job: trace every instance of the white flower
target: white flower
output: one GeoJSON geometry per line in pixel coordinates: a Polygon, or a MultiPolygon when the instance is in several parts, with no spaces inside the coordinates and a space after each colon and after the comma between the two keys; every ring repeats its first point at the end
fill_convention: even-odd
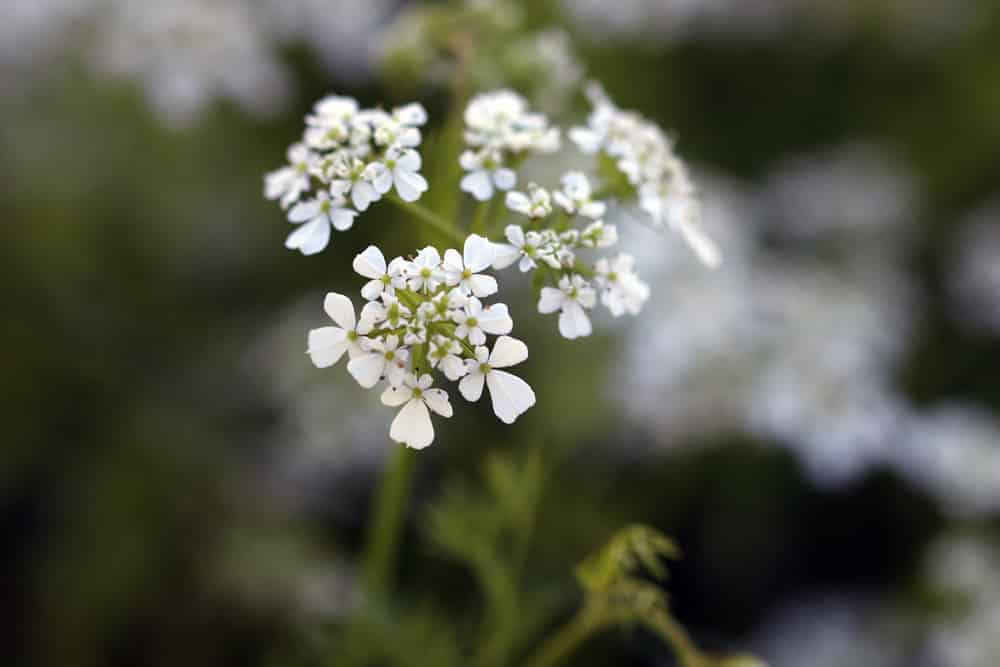
{"type": "Polygon", "coordinates": [[[500,303],[491,305],[485,309],[477,298],[472,297],[468,301],[463,310],[458,310],[453,314],[452,319],[457,325],[455,335],[459,338],[468,339],[472,345],[481,345],[485,343],[486,334],[498,335],[510,333],[513,327],[513,322],[509,315],[507,305],[500,303]]]}
{"type": "Polygon", "coordinates": [[[602,221],[599,220],[592,223],[585,228],[580,236],[580,244],[586,247],[593,248],[603,248],[611,246],[618,242],[618,237],[617,228],[613,225],[607,225],[602,221]]]}
{"type": "Polygon", "coordinates": [[[391,149],[385,157],[385,166],[391,174],[391,181],[400,197],[403,201],[412,202],[418,200],[428,188],[427,180],[419,173],[421,166],[421,157],[415,150],[409,149],[405,150],[391,149]]]}
{"type": "Polygon", "coordinates": [[[521,226],[512,224],[505,227],[505,235],[510,244],[494,244],[495,256],[493,264],[494,269],[504,269],[519,260],[519,269],[522,273],[537,268],[536,259],[541,255],[543,240],[539,233],[531,231],[525,233],[521,226]]]}
{"type": "Polygon", "coordinates": [[[583,308],[593,308],[596,302],[596,292],[582,276],[574,274],[571,279],[564,275],[559,282],[559,288],[542,287],[538,307],[539,313],[548,314],[560,310],[559,325],[560,334],[569,339],[588,336],[592,333],[592,324],[583,308]]]}
{"type": "Polygon", "coordinates": [[[475,351],[477,357],[473,360],[467,360],[467,375],[460,381],[459,388],[464,398],[471,402],[478,401],[482,394],[484,382],[489,389],[494,412],[501,421],[510,425],[522,414],[535,404],[536,398],[532,389],[524,380],[508,372],[496,369],[513,366],[526,360],[528,356],[527,346],[522,342],[508,336],[502,336],[496,340],[491,354],[485,347],[478,347],[475,351]]]}
{"type": "Polygon", "coordinates": [[[388,335],[384,341],[375,340],[368,342],[368,351],[350,360],[347,367],[348,371],[362,387],[368,389],[374,387],[384,375],[392,386],[398,386],[403,380],[407,361],[409,355],[406,349],[399,348],[399,338],[394,335],[388,335]]]}
{"type": "Polygon", "coordinates": [[[462,179],[460,183],[461,190],[470,194],[479,201],[486,201],[492,198],[494,194],[494,187],[498,190],[505,191],[511,189],[516,183],[516,175],[513,170],[503,167],[501,155],[497,149],[488,148],[477,153],[467,150],[460,155],[460,164],[468,173],[462,179]]]}
{"type": "Polygon", "coordinates": [[[288,153],[289,165],[274,171],[265,176],[265,197],[270,200],[280,199],[281,208],[286,209],[300,198],[301,194],[309,190],[311,186],[309,171],[315,162],[316,157],[303,143],[296,143],[289,148],[288,153]]]}
{"type": "Polygon", "coordinates": [[[528,185],[528,195],[518,191],[507,192],[506,199],[506,204],[509,209],[533,219],[544,218],[552,212],[551,196],[549,192],[533,183],[528,185]]]}
{"type": "Polygon", "coordinates": [[[406,126],[413,127],[418,127],[427,123],[428,115],[424,107],[418,103],[411,103],[393,110],[393,118],[398,122],[406,126]]]}
{"type": "Polygon", "coordinates": [[[406,272],[409,277],[408,284],[410,289],[415,291],[426,290],[434,290],[445,278],[445,274],[441,267],[441,259],[437,250],[430,245],[419,251],[415,259],[407,265],[406,272]]]}
{"type": "Polygon", "coordinates": [[[558,205],[571,215],[576,214],[594,219],[602,217],[607,209],[604,202],[591,200],[592,191],[591,186],[587,178],[582,172],[572,171],[563,175],[561,180],[562,189],[554,192],[553,197],[558,205]]]}
{"type": "Polygon", "coordinates": [[[362,276],[370,279],[361,290],[362,296],[369,301],[375,300],[384,292],[393,293],[395,288],[404,286],[403,269],[406,261],[399,257],[393,259],[387,267],[383,254],[376,246],[370,246],[356,256],[353,262],[353,269],[362,276]]]}
{"type": "Polygon", "coordinates": [[[372,330],[371,323],[363,319],[359,324],[356,320],[354,308],[350,298],[333,292],[327,294],[324,303],[324,308],[327,314],[338,326],[334,327],[323,327],[311,330],[308,335],[308,347],[307,352],[315,365],[319,368],[327,368],[337,363],[346,351],[352,360],[365,352],[361,346],[362,337],[372,330]]]}
{"type": "Polygon", "coordinates": [[[666,224],[679,233],[703,263],[710,267],[716,267],[722,262],[719,250],[712,240],[699,228],[698,221],[700,216],[698,202],[692,195],[684,196],[669,192],[664,193],[652,185],[640,187],[640,207],[650,215],[656,225],[666,224]]]}
{"type": "Polygon", "coordinates": [[[467,371],[464,361],[461,357],[462,347],[456,340],[443,337],[439,337],[434,343],[428,358],[432,368],[439,368],[449,380],[456,381],[465,375],[467,371]]]}
{"type": "Polygon", "coordinates": [[[494,245],[485,238],[472,233],[465,241],[462,256],[455,249],[447,249],[444,256],[443,269],[446,282],[449,286],[457,286],[465,292],[481,298],[497,293],[498,285],[496,279],[488,275],[481,275],[480,272],[490,267],[494,259],[494,245]]]}
{"type": "Polygon", "coordinates": [[[415,449],[422,449],[433,443],[434,431],[428,409],[449,419],[453,413],[448,395],[444,390],[432,388],[432,376],[425,374],[418,379],[412,374],[407,374],[401,386],[388,387],[381,396],[382,403],[391,407],[403,406],[393,421],[390,428],[390,436],[393,440],[415,449]]]}
{"type": "Polygon", "coordinates": [[[605,258],[598,260],[595,265],[598,285],[603,288],[601,299],[613,316],[618,317],[627,312],[633,315],[637,315],[650,294],[650,289],[639,277],[634,270],[634,258],[629,255],[623,253],[609,260],[605,258]]]}
{"type": "Polygon", "coordinates": [[[343,207],[346,202],[341,199],[331,199],[326,192],[320,191],[315,199],[297,204],[288,213],[289,222],[301,225],[289,235],[285,244],[288,249],[297,249],[305,255],[311,255],[322,251],[328,245],[331,225],[340,231],[348,230],[352,225],[357,212],[343,207]]]}

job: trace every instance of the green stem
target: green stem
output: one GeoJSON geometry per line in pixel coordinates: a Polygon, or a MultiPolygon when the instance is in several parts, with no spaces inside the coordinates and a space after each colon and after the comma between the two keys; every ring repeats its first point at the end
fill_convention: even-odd
{"type": "Polygon", "coordinates": [[[407,448],[396,445],[385,470],[372,507],[369,538],[363,564],[363,572],[366,588],[372,598],[383,599],[391,589],[395,575],[407,497],[411,486],[416,455],[407,448]]]}
{"type": "Polygon", "coordinates": [[[644,624],[663,638],[672,648],[676,654],[681,667],[707,667],[710,663],[702,655],[685,631],[669,614],[663,613],[649,615],[641,619],[644,624]]]}
{"type": "Polygon", "coordinates": [[[407,202],[401,199],[396,194],[387,194],[386,198],[405,211],[411,214],[419,221],[432,227],[437,231],[450,240],[460,243],[464,242],[464,236],[455,228],[451,222],[420,205],[412,202],[407,202]]]}
{"type": "Polygon", "coordinates": [[[491,208],[492,202],[492,198],[478,204],[471,227],[471,233],[482,235],[486,229],[486,224],[491,208]]]}
{"type": "Polygon", "coordinates": [[[534,653],[526,663],[527,667],[553,667],[559,664],[567,658],[594,634],[602,628],[602,624],[598,620],[599,614],[595,616],[584,607],[569,622],[564,625],[539,648],[534,653]]]}

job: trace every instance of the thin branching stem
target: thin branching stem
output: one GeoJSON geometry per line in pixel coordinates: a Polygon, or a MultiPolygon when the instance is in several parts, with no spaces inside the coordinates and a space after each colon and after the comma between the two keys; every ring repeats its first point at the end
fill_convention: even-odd
{"type": "Polygon", "coordinates": [[[388,194],[387,199],[403,210],[412,215],[418,220],[423,223],[430,226],[445,237],[462,244],[464,237],[451,222],[419,204],[412,202],[407,202],[393,194],[388,194]]]}

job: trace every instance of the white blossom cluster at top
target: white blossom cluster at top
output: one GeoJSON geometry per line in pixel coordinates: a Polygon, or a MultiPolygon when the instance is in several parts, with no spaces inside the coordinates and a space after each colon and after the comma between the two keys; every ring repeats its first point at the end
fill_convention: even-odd
{"type": "Polygon", "coordinates": [[[286,248],[300,250],[305,256],[321,252],[329,243],[331,226],[340,232],[350,229],[356,216],[394,188],[400,198],[409,202],[416,201],[429,186],[420,172],[422,158],[416,150],[422,139],[419,128],[427,121],[426,111],[416,103],[387,112],[377,109],[361,109],[355,99],[330,95],[317,103],[312,114],[306,117],[306,128],[302,140],[288,149],[288,165],[266,176],[265,197],[278,200],[287,213],[289,221],[300,226],[286,239],[286,248]]]}

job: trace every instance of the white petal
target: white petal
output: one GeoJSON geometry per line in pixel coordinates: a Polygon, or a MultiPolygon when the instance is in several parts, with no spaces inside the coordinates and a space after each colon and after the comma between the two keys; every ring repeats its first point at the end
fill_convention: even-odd
{"type": "Polygon", "coordinates": [[[433,442],[434,432],[429,413],[424,401],[412,399],[405,404],[393,421],[390,428],[390,437],[394,440],[416,449],[424,448],[433,442]]]}
{"type": "Polygon", "coordinates": [[[684,223],[677,226],[680,232],[685,240],[692,248],[698,256],[700,260],[708,266],[714,268],[720,264],[721,258],[719,251],[715,244],[692,223],[684,223]]]}
{"type": "Polygon", "coordinates": [[[467,401],[474,402],[478,401],[482,394],[485,380],[485,376],[477,370],[469,374],[464,377],[459,384],[459,390],[462,395],[467,401]]]}
{"type": "Polygon", "coordinates": [[[563,293],[558,289],[550,287],[542,287],[540,294],[538,306],[539,313],[546,314],[552,313],[561,308],[564,297],[563,293]]]}
{"type": "Polygon", "coordinates": [[[466,366],[458,356],[450,355],[441,360],[440,367],[449,381],[456,381],[465,375],[467,371],[466,366]]]}
{"type": "Polygon", "coordinates": [[[325,218],[314,218],[313,220],[300,226],[287,237],[285,245],[290,249],[297,249],[305,255],[311,255],[322,251],[327,246],[330,235],[330,226],[325,218]]]}
{"type": "Polygon", "coordinates": [[[349,209],[334,209],[329,216],[333,227],[339,231],[346,231],[352,227],[357,212],[349,209]]]}
{"type": "Polygon", "coordinates": [[[411,388],[404,385],[399,387],[388,386],[383,392],[380,399],[383,404],[387,406],[394,407],[400,406],[411,399],[413,394],[411,388]]]}
{"type": "Polygon", "coordinates": [[[299,223],[314,219],[320,213],[320,205],[318,201],[314,201],[303,202],[298,204],[288,211],[288,220],[294,223],[299,223]]]}
{"type": "Polygon", "coordinates": [[[512,188],[516,183],[516,175],[514,171],[509,169],[503,168],[504,169],[499,169],[493,173],[493,180],[497,188],[497,189],[506,191],[512,188]]]}
{"type": "Polygon", "coordinates": [[[491,268],[498,270],[504,269],[517,262],[520,256],[520,250],[513,245],[494,243],[494,260],[491,268]]]}
{"type": "Polygon", "coordinates": [[[494,411],[498,418],[505,423],[511,424],[522,414],[535,404],[536,398],[531,386],[519,377],[505,371],[493,370],[488,374],[486,379],[490,392],[491,399],[494,411]]]}
{"type": "Polygon", "coordinates": [[[475,171],[468,174],[462,178],[460,185],[461,190],[470,194],[479,201],[485,201],[490,199],[493,195],[493,186],[488,174],[484,171],[475,171]]]}
{"type": "Polygon", "coordinates": [[[559,331],[566,339],[571,339],[588,336],[592,333],[592,327],[589,318],[581,305],[574,301],[566,301],[559,318],[559,331]]]}
{"type": "Polygon", "coordinates": [[[343,295],[331,292],[327,294],[324,303],[324,309],[330,318],[343,329],[348,330],[354,329],[356,324],[355,314],[353,304],[349,298],[343,295]]]}
{"type": "Polygon", "coordinates": [[[361,290],[361,294],[367,301],[372,301],[378,298],[381,294],[385,286],[380,279],[373,279],[366,283],[361,290]]]}
{"type": "Polygon", "coordinates": [[[335,327],[323,327],[309,331],[308,337],[308,353],[312,361],[317,368],[326,368],[336,364],[350,346],[350,342],[346,339],[346,333],[343,329],[335,327]]]}
{"type": "Polygon", "coordinates": [[[528,348],[522,341],[508,336],[500,336],[496,341],[488,362],[491,367],[498,368],[506,368],[520,363],[524,361],[528,358],[528,348]]]}
{"type": "Polygon", "coordinates": [[[428,184],[425,178],[418,173],[396,169],[394,173],[395,185],[396,190],[399,195],[404,201],[411,202],[418,200],[423,192],[428,189],[428,184]]]}
{"type": "Polygon", "coordinates": [[[509,314],[507,306],[501,303],[497,303],[483,310],[477,317],[480,327],[487,333],[494,335],[509,334],[513,327],[513,322],[509,314]]]}
{"type": "Polygon", "coordinates": [[[482,298],[492,295],[498,291],[498,284],[496,280],[493,276],[477,274],[472,276],[468,280],[472,293],[476,296],[482,298]]]}
{"type": "Polygon", "coordinates": [[[512,224],[505,227],[505,235],[509,242],[518,248],[524,247],[525,242],[525,236],[523,228],[520,225],[512,224]]]}
{"type": "Polygon", "coordinates": [[[462,258],[457,250],[450,248],[445,250],[443,264],[444,271],[461,274],[464,269],[462,258]]]}
{"type": "Polygon", "coordinates": [[[385,365],[384,355],[378,352],[373,352],[351,359],[348,363],[347,370],[362,387],[367,389],[375,386],[378,382],[383,372],[385,365]]]}
{"type": "Polygon", "coordinates": [[[463,251],[463,256],[465,267],[476,273],[480,272],[488,267],[492,264],[494,257],[494,253],[493,244],[483,237],[472,233],[465,241],[463,251]]]}
{"type": "Polygon", "coordinates": [[[381,251],[376,246],[372,245],[356,256],[353,262],[353,268],[357,273],[366,278],[373,279],[377,279],[386,273],[386,264],[385,259],[381,251]]]}
{"type": "Polygon", "coordinates": [[[366,210],[372,202],[379,198],[378,194],[372,185],[368,183],[359,181],[353,184],[351,192],[351,200],[357,210],[362,212],[366,210]]]}
{"type": "Polygon", "coordinates": [[[526,215],[530,215],[531,207],[531,200],[524,194],[517,191],[507,193],[505,201],[507,207],[516,212],[526,215]]]}
{"type": "Polygon", "coordinates": [[[432,388],[424,390],[423,399],[427,406],[434,412],[444,417],[450,418],[454,414],[451,406],[447,392],[445,390],[437,388],[432,388]]]}
{"type": "Polygon", "coordinates": [[[421,166],[421,157],[415,150],[405,150],[396,161],[397,167],[408,172],[415,172],[420,170],[421,166]]]}
{"type": "Polygon", "coordinates": [[[392,188],[393,182],[393,174],[386,166],[379,164],[382,168],[378,169],[371,181],[374,188],[380,194],[385,194],[392,188]]]}

